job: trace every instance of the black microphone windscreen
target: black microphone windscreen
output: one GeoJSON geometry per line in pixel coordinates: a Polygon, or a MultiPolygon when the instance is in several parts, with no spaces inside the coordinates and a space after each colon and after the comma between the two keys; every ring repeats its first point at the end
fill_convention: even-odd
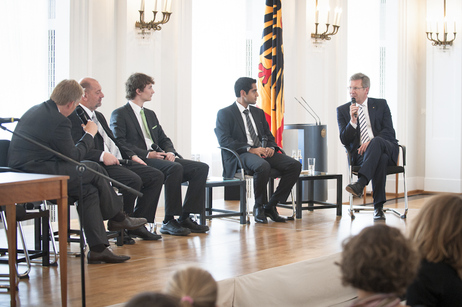
{"type": "Polygon", "coordinates": [[[83,109],[79,107],[79,108],[76,109],[76,113],[84,125],[86,125],[88,120],[89,120],[89,118],[87,114],[83,109]]]}
{"type": "Polygon", "coordinates": [[[267,143],[268,139],[266,136],[263,136],[262,139],[262,147],[265,148],[267,147],[267,143]]]}
{"type": "Polygon", "coordinates": [[[18,118],[9,117],[7,118],[0,118],[0,124],[6,123],[10,123],[18,121],[20,121],[20,119],[18,118]]]}
{"type": "Polygon", "coordinates": [[[351,104],[356,104],[356,99],[354,98],[351,99],[351,104]]]}

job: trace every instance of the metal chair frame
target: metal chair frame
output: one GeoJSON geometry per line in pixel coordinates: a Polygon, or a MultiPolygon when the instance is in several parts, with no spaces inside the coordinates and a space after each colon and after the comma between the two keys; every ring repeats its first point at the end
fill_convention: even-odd
{"type": "MultiPolygon", "coordinates": [[[[402,163],[400,166],[398,160],[398,165],[394,166],[387,166],[387,175],[396,174],[396,190],[395,197],[386,201],[398,199],[398,177],[401,172],[403,176],[405,209],[404,213],[401,213],[395,209],[391,208],[383,208],[384,212],[390,211],[402,219],[406,219],[408,211],[408,194],[406,182],[406,147],[403,145],[399,145],[400,150],[401,148],[402,163]]],[[[350,194],[349,199],[349,212],[351,219],[355,218],[354,212],[360,212],[361,210],[372,211],[374,210],[374,207],[366,206],[367,204],[360,206],[353,206],[353,196],[354,195],[350,194]]],[[[360,166],[352,166],[350,155],[347,150],[348,157],[349,171],[349,183],[351,184],[353,181],[353,176],[357,176],[360,166]]]]}

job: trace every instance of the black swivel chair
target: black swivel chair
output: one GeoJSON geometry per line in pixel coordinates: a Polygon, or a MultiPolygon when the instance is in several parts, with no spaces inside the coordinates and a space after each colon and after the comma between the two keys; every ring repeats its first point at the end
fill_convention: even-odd
{"type": "MultiPolygon", "coordinates": [[[[403,145],[399,145],[400,150],[401,152],[402,162],[397,165],[393,166],[387,166],[387,175],[396,174],[396,187],[395,198],[388,200],[398,199],[398,175],[401,174],[403,175],[405,210],[403,214],[396,210],[392,208],[384,208],[384,212],[390,211],[395,214],[402,219],[406,219],[408,210],[408,196],[406,182],[406,175],[405,171],[406,165],[406,147],[403,145]]],[[[353,196],[354,195],[350,194],[349,204],[350,204],[349,212],[352,219],[356,218],[355,217],[354,212],[358,212],[362,210],[374,210],[374,208],[369,206],[353,206],[353,196]]],[[[349,169],[349,183],[351,184],[353,180],[353,176],[357,176],[360,166],[353,166],[351,162],[351,158],[349,153],[347,149],[349,169]]]]}

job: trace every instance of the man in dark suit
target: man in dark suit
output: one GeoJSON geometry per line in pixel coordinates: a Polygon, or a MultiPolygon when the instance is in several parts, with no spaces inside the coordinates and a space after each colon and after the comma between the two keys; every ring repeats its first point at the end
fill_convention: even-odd
{"type": "MultiPolygon", "coordinates": [[[[93,149],[94,143],[93,137],[97,132],[97,125],[91,121],[82,127],[86,132],[76,145],[71,136],[71,123],[67,117],[71,114],[79,103],[83,93],[81,86],[74,80],[63,80],[55,88],[49,100],[30,109],[23,115],[15,130],[18,133],[26,136],[76,161],[82,160],[89,150],[93,149]]],[[[115,255],[110,249],[103,221],[108,219],[108,230],[135,229],[147,223],[145,218],[131,218],[124,215],[122,210],[123,205],[115,193],[109,182],[93,173],[86,171],[82,175],[83,191],[83,207],[78,209],[90,250],[87,255],[88,263],[99,263],[103,262],[112,263],[124,262],[131,257],[120,255],[115,255]]],[[[54,154],[14,134],[9,149],[9,166],[26,172],[65,175],[71,176],[68,182],[68,195],[73,198],[79,199],[80,186],[76,166],[72,163],[62,160],[54,154]]],[[[107,175],[104,169],[95,162],[84,162],[85,166],[107,175]]]]}
{"type": "MultiPolygon", "coordinates": [[[[236,102],[218,112],[215,131],[220,146],[232,149],[239,154],[245,169],[254,173],[254,190],[255,198],[254,215],[256,223],[267,223],[267,216],[276,222],[286,222],[286,218],[281,217],[276,209],[276,205],[281,202],[285,202],[299,176],[301,169],[301,163],[283,154],[276,152],[279,150],[265,117],[264,111],[253,106],[256,102],[258,95],[255,79],[243,77],[238,79],[235,84],[236,102]],[[278,187],[269,200],[267,196],[267,187],[271,168],[277,169],[282,175],[278,187]],[[267,147],[262,147],[263,136],[267,138],[267,147]]],[[[237,169],[237,160],[231,153],[224,151],[222,155],[224,169],[222,174],[226,178],[233,178],[237,169]]]]}
{"type": "MultiPolygon", "coordinates": [[[[118,143],[111,131],[103,114],[95,110],[102,105],[102,99],[104,96],[101,86],[97,80],[90,78],[84,78],[79,82],[85,91],[79,106],[76,109],[69,117],[72,124],[72,135],[74,142],[78,142],[86,132],[81,128],[82,121],[77,114],[77,111],[85,112],[89,119],[96,123],[98,127],[98,131],[94,138],[94,148],[87,152],[85,159],[98,162],[104,167],[110,177],[144,194],[138,198],[135,205],[136,195],[122,189],[124,207],[124,211],[131,216],[146,218],[149,223],[154,223],[157,206],[164,179],[163,173],[156,169],[150,167],[132,151],[118,143]]],[[[143,225],[136,229],[127,231],[129,235],[139,237],[145,240],[158,240],[162,237],[155,233],[149,232],[143,225]]]]}
{"type": "Polygon", "coordinates": [[[346,148],[350,154],[352,165],[360,165],[358,181],[347,186],[346,190],[357,197],[361,197],[365,186],[372,180],[372,184],[374,203],[374,220],[384,220],[385,216],[383,210],[383,205],[386,201],[386,193],[385,189],[386,181],[386,167],[389,165],[396,165],[399,151],[398,141],[396,140],[390,110],[385,99],[380,99],[368,98],[368,94],[370,86],[370,79],[365,75],[361,73],[357,73],[350,78],[350,96],[355,99],[356,103],[347,103],[337,108],[337,116],[341,142],[346,148]]]}
{"type": "Polygon", "coordinates": [[[150,101],[154,93],[153,86],[154,82],[151,77],[141,73],[135,73],[129,77],[126,83],[126,97],[129,101],[126,105],[114,110],[111,116],[111,128],[119,143],[132,150],[149,165],[163,172],[165,179],[164,183],[166,199],[165,208],[165,217],[160,232],[164,234],[179,235],[187,235],[191,232],[203,233],[209,230],[208,226],[199,224],[190,217],[191,212],[203,214],[205,203],[205,186],[209,168],[207,164],[180,158],[176,152],[172,142],[164,132],[155,113],[151,110],[143,107],[146,101],[150,101]],[[189,185],[182,207],[181,201],[181,183],[188,181],[189,185]],[[175,215],[179,216],[178,220],[174,219],[175,215]]]}

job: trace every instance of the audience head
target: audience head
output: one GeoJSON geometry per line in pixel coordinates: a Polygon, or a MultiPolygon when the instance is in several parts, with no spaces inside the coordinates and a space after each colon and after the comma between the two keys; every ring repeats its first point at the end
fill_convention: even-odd
{"type": "Polygon", "coordinates": [[[177,298],[171,296],[167,294],[152,292],[144,292],[134,296],[131,300],[126,303],[125,307],[180,307],[177,298]]]}
{"type": "Polygon", "coordinates": [[[92,78],[87,78],[80,79],[80,84],[84,90],[84,94],[81,101],[81,104],[93,111],[102,105],[102,98],[104,98],[104,94],[103,94],[101,86],[98,81],[92,78]]]}
{"type": "Polygon", "coordinates": [[[180,299],[180,305],[184,307],[188,306],[201,307],[214,307],[216,304],[218,288],[215,280],[209,272],[200,268],[191,266],[176,271],[166,284],[165,292],[180,299]]]}
{"type": "Polygon", "coordinates": [[[416,275],[419,264],[419,257],[417,252],[410,241],[396,228],[390,227],[384,224],[379,224],[364,229],[357,235],[344,241],[340,267],[342,275],[342,283],[345,285],[350,285],[357,289],[371,293],[395,294],[398,296],[404,294],[407,287],[413,280],[416,275]]]}
{"type": "Polygon", "coordinates": [[[241,97],[241,90],[244,90],[247,95],[252,88],[252,85],[256,83],[256,79],[251,78],[247,77],[240,77],[235,83],[234,90],[235,88],[235,94],[237,98],[241,97]]]}
{"type": "Polygon", "coordinates": [[[137,93],[136,91],[139,90],[143,92],[146,86],[150,84],[154,84],[154,82],[153,78],[145,74],[141,73],[135,73],[130,76],[126,82],[126,97],[128,100],[132,100],[136,97],[137,93]]]}
{"type": "Polygon", "coordinates": [[[51,94],[50,99],[54,101],[58,106],[62,106],[66,105],[71,102],[75,102],[77,106],[81,99],[83,94],[83,90],[77,81],[70,79],[66,79],[58,83],[51,94]]]}
{"type": "Polygon", "coordinates": [[[350,81],[362,80],[362,87],[366,88],[370,88],[370,78],[364,74],[362,73],[356,73],[350,77],[350,81]]]}
{"type": "Polygon", "coordinates": [[[410,228],[410,239],[413,240],[418,250],[423,258],[430,262],[444,262],[450,265],[457,270],[460,277],[462,278],[462,225],[461,221],[462,211],[462,195],[444,193],[433,197],[427,200],[416,216],[410,228]]]}

